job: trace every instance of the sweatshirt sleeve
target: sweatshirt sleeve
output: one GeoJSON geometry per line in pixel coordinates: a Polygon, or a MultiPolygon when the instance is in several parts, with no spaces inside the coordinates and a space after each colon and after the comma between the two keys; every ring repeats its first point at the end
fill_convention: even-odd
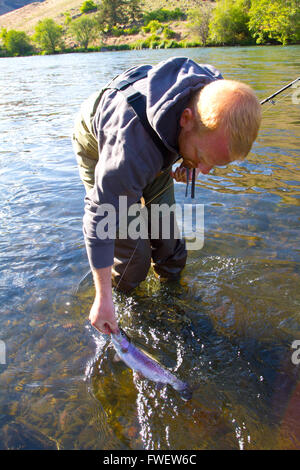
{"type": "MultiPolygon", "coordinates": [[[[144,146],[139,145],[134,149],[125,142],[122,131],[105,136],[105,144],[102,149],[95,173],[95,184],[93,189],[88,192],[85,199],[85,212],[83,220],[83,229],[88,258],[92,269],[98,269],[113,265],[114,257],[115,234],[118,230],[119,222],[119,196],[126,196],[127,209],[133,204],[139,202],[145,188],[155,177],[162,167],[163,161],[162,157],[157,151],[149,153],[149,142],[144,142],[144,146]],[[143,149],[147,147],[147,154],[143,149]],[[103,236],[104,231],[107,236],[103,236]]],[[[135,132],[144,133],[139,125],[135,132]]],[[[143,140],[147,141],[149,137],[145,135],[143,140]]]]}

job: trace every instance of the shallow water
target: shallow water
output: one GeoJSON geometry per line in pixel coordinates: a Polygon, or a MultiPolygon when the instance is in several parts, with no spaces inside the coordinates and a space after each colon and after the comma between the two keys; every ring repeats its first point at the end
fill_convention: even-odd
{"type": "MultiPolygon", "coordinates": [[[[299,175],[299,88],[280,96],[276,105],[264,104],[263,124],[260,135],[247,161],[217,169],[197,181],[196,198],[205,207],[205,240],[203,249],[189,252],[188,263],[180,284],[161,285],[150,271],[147,281],[130,296],[114,293],[119,322],[130,336],[184,380],[188,380],[195,389],[193,399],[186,403],[169,386],[159,390],[149,381],[140,379],[122,364],[113,361],[114,354],[108,338],[97,333],[89,326],[88,315],[93,297],[93,287],[89,276],[76,288],[88,268],[81,227],[84,191],[79,179],[70,140],[74,116],[83,100],[117,73],[138,63],[154,63],[171,56],[184,55],[203,63],[211,63],[221,70],[225,78],[239,79],[251,84],[261,100],[299,75],[300,46],[199,49],[100,53],[0,59],[0,198],[0,238],[1,260],[0,271],[1,339],[6,347],[6,364],[0,364],[0,447],[35,449],[273,449],[300,448],[298,367],[292,363],[292,342],[299,338],[300,272],[299,231],[300,180],[299,175]]],[[[177,202],[184,203],[185,186],[176,183],[177,202]]]]}

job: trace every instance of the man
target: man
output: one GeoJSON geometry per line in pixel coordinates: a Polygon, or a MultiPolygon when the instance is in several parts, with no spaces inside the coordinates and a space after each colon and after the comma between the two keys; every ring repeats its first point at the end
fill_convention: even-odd
{"type": "MultiPolygon", "coordinates": [[[[187,255],[184,241],[176,238],[173,231],[168,239],[151,237],[151,219],[149,223],[149,238],[134,240],[128,236],[125,240],[120,235],[117,239],[98,237],[97,228],[105,216],[101,208],[110,203],[116,210],[118,224],[122,211],[119,206],[119,196],[126,196],[128,208],[143,197],[147,207],[154,203],[171,205],[175,203],[173,180],[186,182],[186,168],[206,174],[215,166],[228,164],[235,160],[245,158],[257,136],[261,118],[260,105],[251,88],[242,83],[224,79],[218,70],[208,65],[200,65],[185,57],[174,57],[155,66],[142,66],[134,68],[135,72],[146,72],[147,76],[133,83],[134,89],[145,97],[147,118],[152,128],[164,145],[165,151],[161,151],[121,92],[112,88],[99,95],[95,94],[84,103],[81,113],[76,121],[73,142],[79,165],[80,175],[87,191],[84,220],[84,233],[87,252],[94,279],[96,294],[89,316],[92,325],[100,331],[107,334],[118,330],[112,297],[112,282],[120,289],[128,292],[146,278],[151,262],[156,273],[163,279],[177,279],[185,265],[187,255]],[[178,159],[178,155],[183,158],[180,167],[172,172],[172,164],[178,159]]],[[[132,74],[132,70],[123,73],[119,78],[124,81],[132,74]]]]}

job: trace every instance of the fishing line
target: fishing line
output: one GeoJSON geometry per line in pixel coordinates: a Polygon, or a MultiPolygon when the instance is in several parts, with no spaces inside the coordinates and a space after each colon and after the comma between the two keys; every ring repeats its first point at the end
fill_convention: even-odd
{"type": "Polygon", "coordinates": [[[265,106],[262,112],[263,114],[267,111],[271,109],[280,102],[286,98],[291,95],[292,91],[291,90],[286,94],[285,94],[280,98],[275,100],[271,100],[267,103],[270,105],[266,107],[265,106]]]}
{"type": "Polygon", "coordinates": [[[75,287],[72,292],[72,295],[77,295],[78,293],[78,291],[81,285],[88,277],[91,273],[91,270],[90,270],[84,274],[80,279],[75,287]]]}
{"type": "Polygon", "coordinates": [[[271,100],[277,96],[279,94],[290,87],[298,81],[300,80],[300,77],[297,78],[280,89],[271,95],[260,102],[261,106],[262,105],[267,102],[271,100]]]}
{"type": "Polygon", "coordinates": [[[290,93],[287,94],[280,98],[281,99],[276,100],[272,99],[274,98],[281,93],[287,89],[291,87],[297,82],[300,80],[300,77],[297,78],[288,84],[283,87],[279,90],[263,100],[259,103],[262,105],[268,102],[272,103],[270,104],[272,105],[264,109],[263,113],[268,110],[272,108],[272,106],[276,105],[279,101],[281,101],[288,96],[289,96],[290,93]]]}

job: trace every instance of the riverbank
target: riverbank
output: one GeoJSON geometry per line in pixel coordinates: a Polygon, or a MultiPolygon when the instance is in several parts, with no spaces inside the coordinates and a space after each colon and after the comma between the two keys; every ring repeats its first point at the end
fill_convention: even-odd
{"type": "MultiPolygon", "coordinates": [[[[22,57],[38,56],[45,55],[53,55],[74,54],[78,53],[111,52],[125,51],[138,50],[149,50],[154,49],[158,50],[165,49],[189,49],[187,48],[211,49],[215,48],[222,49],[226,49],[230,48],[235,49],[238,47],[246,48],[255,46],[259,49],[267,46],[273,47],[275,46],[281,49],[283,47],[296,46],[300,44],[291,44],[287,46],[283,46],[282,44],[274,44],[270,43],[261,45],[262,44],[254,44],[252,43],[240,45],[209,45],[203,46],[196,42],[188,42],[182,41],[178,42],[174,41],[170,41],[169,43],[163,47],[151,47],[147,46],[141,47],[136,47],[136,45],[124,44],[116,44],[94,47],[89,47],[86,49],[78,47],[71,48],[73,47],[63,49],[51,54],[44,53],[38,52],[33,53],[24,55],[22,57]]],[[[0,51],[0,58],[11,58],[12,56],[3,54],[2,56],[0,51]]]]}

